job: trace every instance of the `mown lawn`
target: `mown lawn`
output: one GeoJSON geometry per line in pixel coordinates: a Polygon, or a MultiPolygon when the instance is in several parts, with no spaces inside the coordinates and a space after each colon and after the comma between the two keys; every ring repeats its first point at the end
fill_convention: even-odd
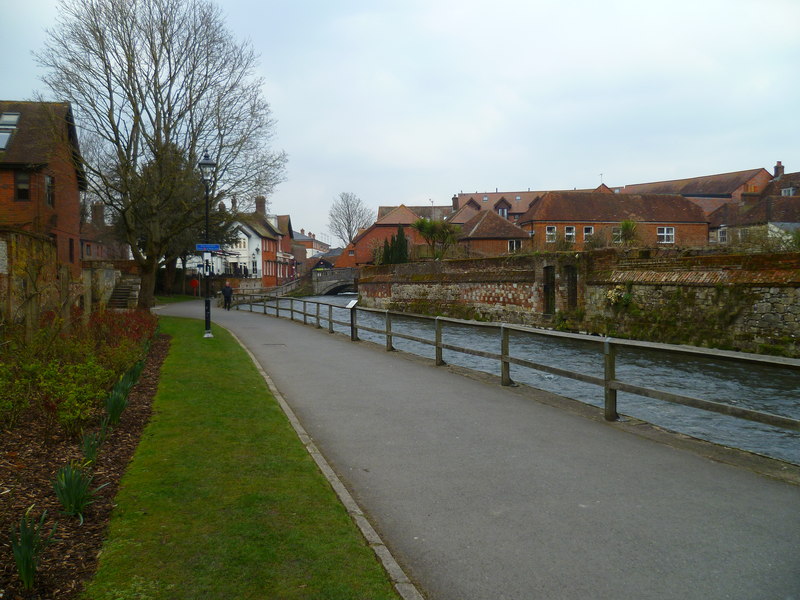
{"type": "Polygon", "coordinates": [[[214,327],[214,339],[203,339],[197,320],[161,317],[161,331],[174,337],[154,404],[154,414],[121,486],[98,573],[81,598],[98,600],[159,599],[395,599],[399,598],[375,557],[307,453],[248,356],[224,330],[214,327]]]}

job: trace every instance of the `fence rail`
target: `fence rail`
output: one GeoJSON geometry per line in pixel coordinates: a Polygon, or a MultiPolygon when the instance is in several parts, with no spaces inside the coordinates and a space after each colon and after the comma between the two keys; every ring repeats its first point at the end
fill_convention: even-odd
{"type": "Polygon", "coordinates": [[[278,317],[287,312],[292,321],[298,314],[307,325],[309,316],[319,329],[325,321],[330,334],[334,332],[334,325],[349,327],[351,340],[358,341],[359,330],[385,336],[386,351],[394,350],[393,339],[400,338],[435,347],[435,365],[445,365],[442,351],[446,350],[499,361],[502,386],[516,385],[511,377],[510,366],[515,365],[600,386],[604,391],[604,418],[610,421],[618,420],[617,403],[617,392],[621,391],[786,429],[800,431],[800,420],[713,401],[690,397],[620,381],[616,375],[616,355],[619,348],[633,348],[653,350],[687,356],[710,358],[746,364],[777,367],[800,371],[800,360],[787,358],[612,338],[546,330],[516,325],[493,323],[483,323],[445,317],[431,317],[356,306],[354,301],[346,307],[315,301],[277,297],[263,294],[254,295],[240,294],[238,308],[247,305],[252,313],[256,306],[262,308],[265,315],[270,306],[278,317]],[[604,372],[602,378],[511,356],[509,335],[512,331],[534,336],[570,339],[597,345],[604,358],[604,372]],[[498,330],[501,353],[444,343],[441,338],[446,324],[498,330]],[[410,317],[434,322],[434,338],[430,339],[392,330],[392,316],[410,317]],[[385,325],[381,329],[357,323],[359,311],[383,316],[385,325]],[[333,318],[333,308],[350,309],[349,321],[337,320],[333,318]],[[313,313],[308,311],[308,304],[317,305],[313,313]],[[327,315],[323,315],[320,307],[327,307],[327,315]],[[281,302],[289,302],[289,307],[281,306],[281,302]],[[295,308],[296,303],[302,303],[302,308],[295,308]]]}

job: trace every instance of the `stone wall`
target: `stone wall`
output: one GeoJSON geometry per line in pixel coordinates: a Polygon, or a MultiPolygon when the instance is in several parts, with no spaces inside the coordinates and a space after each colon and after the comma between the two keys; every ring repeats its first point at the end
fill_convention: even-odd
{"type": "Polygon", "coordinates": [[[626,253],[606,250],[592,253],[554,253],[484,259],[414,263],[364,268],[358,286],[363,305],[424,314],[440,314],[460,318],[509,322],[622,337],[800,357],[800,253],[750,255],[650,256],[645,252],[626,253]]]}

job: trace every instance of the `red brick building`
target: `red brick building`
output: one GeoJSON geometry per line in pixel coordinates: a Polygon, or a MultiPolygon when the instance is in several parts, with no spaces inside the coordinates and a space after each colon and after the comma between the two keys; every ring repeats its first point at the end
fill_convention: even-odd
{"type": "Polygon", "coordinates": [[[80,165],[79,145],[71,108],[68,103],[52,103],[1,101],[0,106],[0,225],[46,235],[56,244],[58,262],[68,266],[75,279],[81,275],[80,191],[86,188],[85,175],[80,165]]]}
{"type": "Polygon", "coordinates": [[[398,226],[403,225],[405,235],[408,240],[409,246],[425,244],[425,239],[415,230],[409,226],[423,216],[411,208],[404,205],[396,207],[382,207],[384,214],[379,211],[379,218],[374,224],[358,233],[358,234],[337,259],[335,264],[336,268],[353,267],[374,263],[374,251],[382,247],[385,240],[390,240],[392,236],[397,234],[398,226]]]}
{"type": "Polygon", "coordinates": [[[532,241],[529,233],[493,211],[485,210],[476,213],[462,225],[458,243],[464,249],[468,257],[497,256],[505,254],[511,254],[532,249],[532,241]]]}
{"type": "Polygon", "coordinates": [[[638,245],[658,247],[671,247],[704,246],[708,243],[708,222],[701,208],[693,202],[678,195],[656,194],[614,194],[609,191],[599,192],[577,192],[549,192],[537,200],[519,220],[521,227],[532,234],[534,248],[538,250],[554,250],[566,244],[577,250],[593,245],[600,239],[610,243],[621,243],[620,223],[627,220],[636,222],[636,241],[638,245]]]}

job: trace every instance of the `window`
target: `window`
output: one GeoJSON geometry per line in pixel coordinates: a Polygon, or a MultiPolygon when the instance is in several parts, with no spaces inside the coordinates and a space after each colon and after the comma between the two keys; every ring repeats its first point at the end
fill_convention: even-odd
{"type": "Polygon", "coordinates": [[[519,251],[521,247],[521,240],[508,240],[508,249],[509,253],[513,253],[519,251]]]}
{"type": "Polygon", "coordinates": [[[592,226],[584,226],[583,231],[583,237],[584,241],[589,239],[593,236],[594,232],[594,227],[592,226]]]}
{"type": "Polygon", "coordinates": [[[670,244],[674,243],[674,227],[657,227],[657,242],[659,243],[670,244]]]}
{"type": "Polygon", "coordinates": [[[30,200],[30,176],[28,173],[17,171],[15,174],[15,200],[20,201],[26,201],[30,200]]]}
{"type": "Polygon", "coordinates": [[[781,191],[781,195],[784,196],[792,196],[796,195],[796,188],[792,187],[788,187],[786,188],[782,188],[781,191]]]}
{"type": "Polygon", "coordinates": [[[718,242],[721,243],[727,243],[728,241],[728,232],[727,228],[723,227],[719,229],[718,234],[718,242]]]}
{"type": "Polygon", "coordinates": [[[55,178],[46,174],[45,179],[45,200],[48,206],[54,207],[55,201],[55,178]]]}
{"type": "Polygon", "coordinates": [[[0,115],[0,126],[5,127],[9,127],[13,128],[16,127],[20,114],[21,113],[15,112],[5,112],[0,115]]]}
{"type": "Polygon", "coordinates": [[[573,243],[575,242],[576,234],[576,230],[575,226],[565,226],[565,241],[573,243]]]}
{"type": "Polygon", "coordinates": [[[488,196],[483,196],[483,202],[488,202],[488,196]]]}
{"type": "Polygon", "coordinates": [[[91,244],[88,244],[88,242],[85,246],[85,252],[87,257],[93,256],[92,255],[92,249],[91,244]]]}
{"type": "Polygon", "coordinates": [[[12,130],[6,129],[0,129],[0,150],[5,150],[7,146],[9,140],[12,134],[12,130]]]}
{"type": "Polygon", "coordinates": [[[556,237],[557,235],[555,226],[546,226],[546,243],[551,243],[556,241],[556,237]]]}
{"type": "Polygon", "coordinates": [[[621,228],[619,227],[612,227],[612,242],[617,244],[622,243],[622,237],[621,228]]]}
{"type": "Polygon", "coordinates": [[[498,208],[498,212],[499,216],[500,216],[507,219],[508,217],[508,208],[504,207],[500,207],[502,208],[498,208]]]}
{"type": "Polygon", "coordinates": [[[354,256],[354,249],[353,251],[352,249],[348,251],[348,255],[350,256],[354,256]]]}
{"type": "Polygon", "coordinates": [[[517,195],[516,197],[515,195],[515,200],[517,201],[521,201],[521,196],[517,195]]]}

